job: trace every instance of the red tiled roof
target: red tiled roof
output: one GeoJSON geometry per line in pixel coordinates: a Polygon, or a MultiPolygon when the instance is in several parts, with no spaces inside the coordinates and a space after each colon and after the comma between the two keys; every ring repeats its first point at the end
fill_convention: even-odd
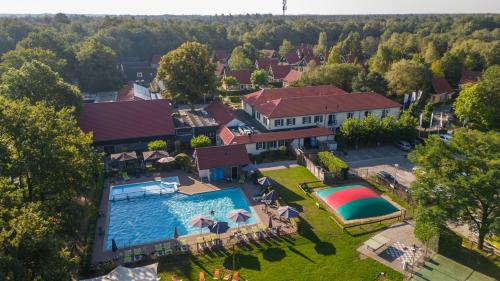
{"type": "Polygon", "coordinates": [[[237,118],[233,110],[221,102],[219,101],[212,101],[205,109],[206,111],[210,113],[210,114],[219,124],[224,125],[237,118]]]}
{"type": "MultiPolygon", "coordinates": [[[[255,105],[254,108],[263,115],[269,118],[274,118],[320,114],[336,112],[344,112],[390,108],[400,107],[400,104],[392,100],[374,92],[367,92],[365,93],[349,93],[336,95],[322,96],[296,97],[289,98],[285,97],[266,101],[255,105]]],[[[293,88],[284,88],[288,90],[293,88]]]]}
{"type": "Polygon", "coordinates": [[[225,145],[230,144],[234,138],[235,136],[231,130],[228,127],[224,126],[223,126],[219,129],[218,134],[219,138],[222,140],[225,145]]]}
{"type": "Polygon", "coordinates": [[[227,145],[225,146],[216,146],[197,148],[195,151],[195,156],[198,169],[201,170],[216,168],[228,167],[244,165],[251,163],[245,146],[246,145],[227,145]]]}
{"type": "Polygon", "coordinates": [[[218,60],[224,60],[228,58],[228,54],[226,50],[214,50],[213,54],[213,58],[214,57],[218,60]]]}
{"type": "Polygon", "coordinates": [[[272,65],[276,65],[280,62],[278,60],[269,58],[263,58],[255,60],[257,61],[255,63],[256,68],[258,66],[259,69],[266,69],[266,70],[272,65]]]}
{"type": "Polygon", "coordinates": [[[250,70],[246,69],[242,69],[244,70],[229,70],[225,71],[225,75],[235,77],[239,84],[251,84],[251,79],[250,81],[251,74],[250,70]]]}
{"type": "Polygon", "coordinates": [[[291,70],[291,66],[289,65],[271,65],[270,68],[272,74],[275,80],[276,79],[283,79],[291,70]]]}
{"type": "Polygon", "coordinates": [[[296,52],[297,51],[292,51],[288,53],[284,55],[284,56],[286,60],[289,64],[295,64],[301,61],[301,59],[296,52]]]}
{"type": "Polygon", "coordinates": [[[85,132],[93,132],[93,138],[94,142],[122,140],[147,137],[156,137],[175,134],[170,104],[168,100],[160,99],[160,100],[115,102],[83,104],[83,109],[78,121],[79,127],[85,132]]]}
{"type": "Polygon", "coordinates": [[[434,78],[432,81],[432,85],[434,90],[437,94],[452,93],[453,91],[453,89],[448,82],[444,77],[440,77],[438,78],[434,78]]]}
{"type": "Polygon", "coordinates": [[[134,95],[133,89],[133,85],[126,85],[119,90],[117,94],[117,101],[124,101],[141,100],[140,98],[136,98],[134,95]]]}
{"type": "Polygon", "coordinates": [[[478,82],[482,75],[482,72],[478,71],[474,71],[466,70],[467,71],[463,71],[459,84],[475,83],[478,82]]]}
{"type": "Polygon", "coordinates": [[[287,75],[287,76],[282,80],[288,83],[291,83],[297,81],[301,78],[302,74],[302,72],[295,70],[292,69],[287,75]]]}
{"type": "Polygon", "coordinates": [[[346,94],[347,92],[343,90],[332,85],[320,85],[318,86],[312,86],[292,88],[285,88],[263,89],[259,91],[245,95],[242,98],[245,102],[252,106],[269,101],[281,98],[302,97],[325,96],[332,95],[346,94]]]}
{"type": "Polygon", "coordinates": [[[313,56],[309,55],[306,55],[308,56],[304,56],[305,65],[306,63],[307,65],[310,61],[314,61],[318,67],[321,63],[320,59],[319,58],[319,57],[312,55],[313,56]]]}
{"type": "Polygon", "coordinates": [[[222,76],[223,73],[225,69],[225,65],[219,62],[217,62],[216,67],[214,72],[216,77],[218,77],[222,76]]]}
{"type": "MultiPolygon", "coordinates": [[[[313,128],[292,130],[284,131],[263,133],[250,135],[241,135],[235,136],[226,128],[233,136],[232,138],[228,137],[221,137],[221,132],[226,129],[223,128],[219,133],[219,135],[226,145],[231,144],[245,144],[261,142],[277,140],[288,140],[311,137],[328,136],[335,134],[328,128],[313,128]]],[[[227,135],[227,131],[223,133],[227,135]]]]}

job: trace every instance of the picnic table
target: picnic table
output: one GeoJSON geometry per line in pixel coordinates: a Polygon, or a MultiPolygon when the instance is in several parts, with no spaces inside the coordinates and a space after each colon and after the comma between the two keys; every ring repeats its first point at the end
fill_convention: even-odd
{"type": "Polygon", "coordinates": [[[364,245],[368,248],[375,252],[377,251],[386,245],[390,240],[381,234],[377,234],[377,235],[364,242],[364,245]]]}

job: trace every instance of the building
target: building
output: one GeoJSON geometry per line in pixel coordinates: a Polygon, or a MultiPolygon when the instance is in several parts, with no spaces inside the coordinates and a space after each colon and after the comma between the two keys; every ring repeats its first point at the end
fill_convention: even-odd
{"type": "Polygon", "coordinates": [[[472,83],[477,83],[480,79],[482,75],[482,72],[480,71],[474,71],[466,70],[462,72],[461,78],[459,84],[462,85],[472,83]]]}
{"type": "Polygon", "coordinates": [[[180,110],[174,114],[175,135],[176,139],[181,142],[184,147],[190,147],[190,140],[194,137],[201,135],[205,135],[211,139],[213,144],[215,144],[217,131],[220,125],[206,110],[200,109],[193,110],[189,109],[185,110],[180,110]]]}
{"type": "Polygon", "coordinates": [[[399,118],[400,104],[374,92],[356,93],[348,93],[343,90],[331,85],[324,85],[320,86],[316,86],[293,88],[265,89],[243,96],[242,101],[242,109],[254,118],[268,130],[284,130],[309,127],[325,127],[336,130],[342,125],[343,121],[349,118],[357,118],[361,119],[370,114],[381,117],[389,115],[399,118]]]}
{"type": "Polygon", "coordinates": [[[241,134],[237,128],[232,128],[224,126],[220,130],[218,134],[218,143],[224,145],[237,145],[235,144],[245,145],[246,150],[249,154],[256,155],[266,151],[279,149],[281,147],[310,148],[318,148],[321,143],[333,142],[334,138],[334,134],[329,128],[311,128],[292,130],[273,132],[261,133],[246,135],[248,134],[241,134]]]}
{"type": "Polygon", "coordinates": [[[283,82],[283,79],[289,74],[292,69],[290,65],[271,65],[269,68],[269,74],[268,81],[271,83],[279,83],[283,82]]]}
{"type": "Polygon", "coordinates": [[[151,141],[160,139],[165,140],[172,146],[175,135],[174,123],[173,122],[170,101],[163,99],[146,101],[142,100],[117,102],[83,104],[81,113],[78,120],[78,124],[82,131],[93,134],[93,140],[95,147],[108,153],[112,153],[124,151],[143,151],[147,150],[147,143],[151,141]]]}
{"type": "Polygon", "coordinates": [[[283,79],[283,87],[289,87],[292,83],[297,81],[300,80],[301,77],[303,72],[302,72],[295,70],[292,69],[283,79]]]}
{"type": "Polygon", "coordinates": [[[256,69],[263,69],[268,70],[271,65],[276,65],[280,62],[276,59],[266,58],[260,58],[256,60],[254,64],[256,69]]]}
{"type": "Polygon", "coordinates": [[[250,163],[251,163],[248,154],[244,145],[229,145],[227,146],[220,146],[204,147],[195,149],[194,156],[195,163],[198,171],[199,176],[204,182],[228,179],[237,180],[241,173],[241,167],[250,163]]]}
{"type": "Polygon", "coordinates": [[[123,88],[118,91],[117,100],[115,101],[122,101],[143,100],[151,100],[162,99],[163,97],[158,93],[151,93],[149,89],[138,84],[134,83],[133,84],[124,86],[123,88]]]}
{"type": "Polygon", "coordinates": [[[219,124],[222,126],[235,127],[244,125],[243,121],[240,121],[233,110],[221,102],[219,101],[212,101],[205,109],[215,120],[219,124]]]}
{"type": "Polygon", "coordinates": [[[435,93],[431,95],[430,100],[432,103],[436,103],[445,102],[449,100],[453,97],[454,93],[454,91],[450,84],[448,82],[444,77],[438,77],[440,78],[436,78],[432,79],[431,83],[435,93]]]}
{"type": "Polygon", "coordinates": [[[218,79],[222,77],[226,69],[226,65],[222,63],[218,62],[216,64],[216,69],[215,67],[214,73],[217,78],[218,79]]]}
{"type": "Polygon", "coordinates": [[[231,76],[235,78],[237,80],[237,84],[233,86],[224,85],[225,90],[248,90],[253,88],[250,77],[251,77],[251,73],[249,69],[244,69],[242,70],[226,70],[224,73],[224,77],[231,76]]]}
{"type": "Polygon", "coordinates": [[[149,84],[155,78],[156,74],[156,68],[151,67],[151,63],[147,61],[128,61],[119,63],[119,69],[124,81],[128,83],[134,83],[149,84]]]}
{"type": "Polygon", "coordinates": [[[228,52],[225,50],[214,50],[212,54],[212,57],[217,61],[223,64],[227,63],[227,62],[229,58],[228,52]]]}
{"type": "Polygon", "coordinates": [[[150,64],[152,68],[157,69],[159,66],[162,56],[163,55],[155,54],[157,55],[153,55],[151,60],[150,64]]]}
{"type": "Polygon", "coordinates": [[[262,57],[272,59],[279,60],[279,54],[276,50],[268,49],[262,49],[258,51],[259,53],[262,57]]]}

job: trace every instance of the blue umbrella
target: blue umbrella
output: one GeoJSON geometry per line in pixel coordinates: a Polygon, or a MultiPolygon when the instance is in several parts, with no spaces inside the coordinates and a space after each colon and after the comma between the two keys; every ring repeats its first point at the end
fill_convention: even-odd
{"type": "Polygon", "coordinates": [[[246,165],[241,168],[242,171],[249,172],[254,172],[258,169],[257,168],[254,164],[249,163],[251,164],[246,165]]]}
{"type": "Polygon", "coordinates": [[[177,228],[178,227],[174,226],[174,234],[173,235],[174,239],[177,239],[179,237],[177,228]]]}
{"type": "Polygon", "coordinates": [[[219,235],[227,232],[229,229],[230,228],[227,222],[215,222],[209,229],[211,233],[219,234],[219,235]]]}
{"type": "Polygon", "coordinates": [[[289,219],[291,218],[295,218],[299,216],[299,212],[294,208],[289,206],[283,206],[279,208],[278,209],[278,215],[282,217],[285,217],[289,219]]]}
{"type": "Polygon", "coordinates": [[[263,186],[267,186],[271,185],[271,180],[267,177],[263,177],[258,179],[258,183],[263,186]]]}
{"type": "Polygon", "coordinates": [[[264,201],[269,201],[273,202],[279,199],[279,195],[275,190],[271,190],[271,191],[264,195],[262,199],[264,201]]]}
{"type": "Polygon", "coordinates": [[[114,238],[112,240],[112,251],[115,252],[118,250],[118,247],[114,238]]]}
{"type": "Polygon", "coordinates": [[[272,220],[272,216],[269,216],[268,228],[270,229],[273,228],[272,220]]]}

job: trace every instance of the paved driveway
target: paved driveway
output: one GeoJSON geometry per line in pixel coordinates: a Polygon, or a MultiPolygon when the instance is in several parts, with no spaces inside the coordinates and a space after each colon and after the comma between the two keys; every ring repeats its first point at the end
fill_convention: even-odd
{"type": "Polygon", "coordinates": [[[348,163],[351,168],[358,172],[363,177],[375,175],[378,171],[385,171],[391,174],[396,178],[398,182],[409,188],[411,184],[415,179],[411,169],[415,166],[405,157],[407,153],[392,145],[387,145],[383,146],[347,150],[347,154],[341,158],[348,163]]]}

